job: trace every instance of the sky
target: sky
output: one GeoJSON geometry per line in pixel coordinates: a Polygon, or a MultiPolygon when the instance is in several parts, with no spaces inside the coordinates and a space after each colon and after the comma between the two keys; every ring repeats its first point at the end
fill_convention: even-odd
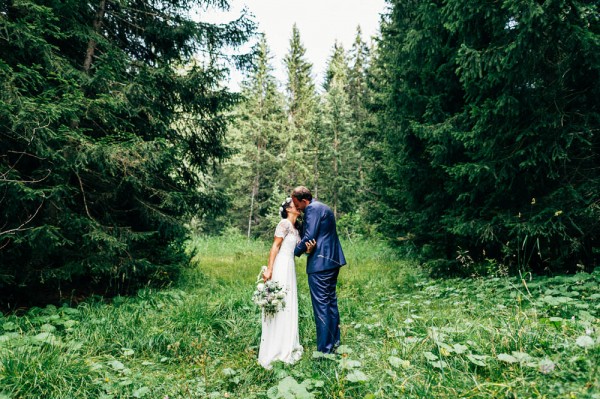
{"type": "MultiPolygon", "coordinates": [[[[230,0],[231,8],[229,12],[204,11],[201,20],[208,22],[226,22],[239,16],[244,6],[253,14],[258,26],[258,32],[264,32],[273,58],[271,62],[275,76],[282,86],[285,82],[285,70],[283,59],[289,50],[289,43],[294,23],[298,26],[302,43],[306,49],[306,59],[313,64],[312,72],[318,87],[322,84],[328,59],[331,55],[333,46],[336,40],[342,44],[345,50],[349,50],[355,40],[357,25],[361,27],[363,39],[369,44],[371,37],[378,33],[380,16],[386,9],[386,0],[230,0]]],[[[243,77],[240,73],[233,73],[228,85],[233,90],[237,90],[243,77]]]]}

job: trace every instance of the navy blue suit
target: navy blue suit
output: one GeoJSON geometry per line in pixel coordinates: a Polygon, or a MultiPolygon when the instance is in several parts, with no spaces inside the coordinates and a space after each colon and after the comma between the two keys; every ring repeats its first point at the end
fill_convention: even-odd
{"type": "Polygon", "coordinates": [[[346,264],[346,262],[336,230],[336,224],[334,214],[328,206],[313,199],[310,204],[304,209],[304,215],[302,239],[295,249],[295,255],[299,256],[306,252],[306,242],[316,238],[316,246],[313,252],[307,256],[307,269],[308,279],[316,325],[317,339],[317,350],[324,353],[331,353],[340,340],[340,322],[337,302],[336,289],[337,279],[340,267],[346,264]]]}

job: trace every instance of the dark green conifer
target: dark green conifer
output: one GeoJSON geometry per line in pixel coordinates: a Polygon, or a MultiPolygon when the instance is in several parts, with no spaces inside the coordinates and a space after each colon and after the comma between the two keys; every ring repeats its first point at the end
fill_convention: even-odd
{"type": "Polygon", "coordinates": [[[227,6],[228,2],[163,0],[98,1],[4,1],[0,2],[0,134],[0,286],[4,301],[9,301],[8,286],[31,293],[36,286],[45,285],[49,291],[66,295],[72,286],[104,293],[123,292],[143,284],[163,283],[175,277],[183,259],[184,222],[193,214],[207,212],[219,202],[203,185],[203,176],[226,151],[223,141],[227,119],[224,112],[238,100],[220,85],[227,72],[223,62],[216,62],[220,47],[243,43],[254,26],[244,17],[225,26],[193,21],[190,14],[191,7],[227,6]]]}

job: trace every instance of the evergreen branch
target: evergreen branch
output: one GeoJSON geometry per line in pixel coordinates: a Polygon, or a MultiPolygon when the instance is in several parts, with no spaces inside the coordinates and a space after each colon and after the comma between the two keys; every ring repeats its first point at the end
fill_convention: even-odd
{"type": "MultiPolygon", "coordinates": [[[[26,155],[39,159],[44,159],[31,154],[27,153],[23,151],[10,151],[10,150],[7,152],[11,153],[20,154],[16,161],[15,160],[14,164],[9,167],[9,170],[2,174],[2,178],[6,180],[4,181],[10,181],[5,179],[5,177],[10,171],[14,170],[16,166],[23,157],[25,155],[26,155]]],[[[36,130],[43,128],[47,128],[50,124],[50,122],[49,122],[44,126],[39,126],[35,128],[33,128],[33,132],[26,145],[26,148],[30,146],[36,134],[36,130]]]]}
{"type": "Polygon", "coordinates": [[[86,198],[85,193],[83,187],[82,181],[78,173],[78,172],[75,171],[75,175],[76,175],[79,182],[80,187],[83,199],[85,209],[87,214],[90,219],[95,221],[95,220],[91,215],[88,207],[86,198]]]}
{"type": "Polygon", "coordinates": [[[5,177],[8,172],[0,176],[0,180],[4,182],[24,183],[38,183],[43,181],[49,177],[52,172],[53,171],[49,169],[46,171],[48,171],[47,175],[40,179],[36,180],[20,180],[6,179],[5,177]]]}
{"type": "MultiPolygon", "coordinates": [[[[32,221],[36,216],[38,214],[44,203],[44,199],[42,201],[36,210],[35,213],[19,226],[15,228],[3,231],[0,231],[0,236],[3,235],[11,234],[19,231],[23,231],[31,229],[32,228],[26,228],[24,229],[23,227],[32,221]]],[[[4,247],[5,246],[1,247],[0,248],[0,249],[4,247]]]]}
{"type": "Polygon", "coordinates": [[[157,214],[162,216],[165,220],[169,220],[174,223],[179,223],[178,219],[172,216],[167,214],[159,209],[142,200],[139,196],[135,196],[135,198],[140,204],[149,209],[153,211],[157,214]]]}
{"type": "Polygon", "coordinates": [[[133,22],[130,21],[124,17],[121,16],[117,13],[112,13],[112,16],[119,20],[121,20],[124,24],[134,28],[140,31],[141,32],[145,32],[146,29],[143,27],[138,25],[133,22]]]}

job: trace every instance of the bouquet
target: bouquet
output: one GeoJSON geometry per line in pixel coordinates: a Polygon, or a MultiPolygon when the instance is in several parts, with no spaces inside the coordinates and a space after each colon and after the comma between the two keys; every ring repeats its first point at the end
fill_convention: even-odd
{"type": "Polygon", "coordinates": [[[266,271],[267,267],[263,266],[257,278],[255,290],[252,297],[253,302],[260,307],[266,317],[272,317],[279,311],[285,308],[285,291],[279,283],[272,280],[263,283],[263,273],[266,271]]]}

